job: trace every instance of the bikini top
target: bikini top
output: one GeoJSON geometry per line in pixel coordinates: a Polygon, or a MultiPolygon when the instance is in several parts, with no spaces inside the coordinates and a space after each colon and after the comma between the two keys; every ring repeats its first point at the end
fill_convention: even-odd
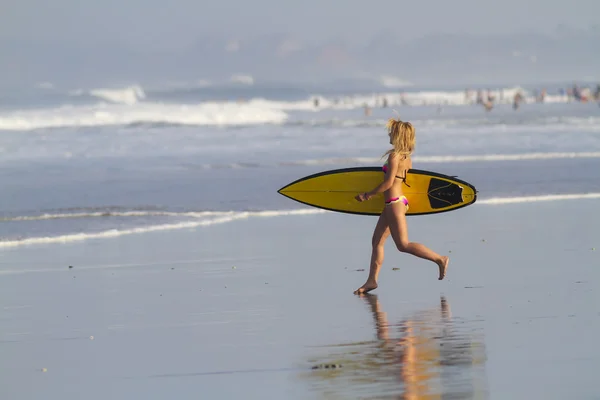
{"type": "MultiPolygon", "coordinates": [[[[388,172],[388,161],[386,161],[382,167],[383,172],[386,173],[388,172]]],[[[396,176],[396,178],[401,179],[403,179],[404,183],[406,180],[406,175],[404,176],[396,176]]]]}

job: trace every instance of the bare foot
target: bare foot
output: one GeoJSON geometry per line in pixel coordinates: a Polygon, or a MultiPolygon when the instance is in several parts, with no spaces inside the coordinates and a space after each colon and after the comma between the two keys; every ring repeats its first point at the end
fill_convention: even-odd
{"type": "Polygon", "coordinates": [[[439,269],[439,280],[443,280],[446,274],[449,262],[449,257],[447,256],[442,256],[440,260],[437,262],[439,269]]]}
{"type": "Polygon", "coordinates": [[[377,282],[371,281],[367,281],[365,284],[358,289],[354,291],[355,296],[356,295],[365,294],[377,288],[378,286],[377,282]]]}

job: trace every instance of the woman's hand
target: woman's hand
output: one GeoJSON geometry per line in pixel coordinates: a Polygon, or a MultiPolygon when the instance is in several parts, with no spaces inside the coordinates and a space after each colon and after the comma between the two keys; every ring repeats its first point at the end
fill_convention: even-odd
{"type": "Polygon", "coordinates": [[[355,197],[356,200],[360,202],[364,201],[369,200],[370,197],[368,193],[361,193],[356,196],[355,197]]]}

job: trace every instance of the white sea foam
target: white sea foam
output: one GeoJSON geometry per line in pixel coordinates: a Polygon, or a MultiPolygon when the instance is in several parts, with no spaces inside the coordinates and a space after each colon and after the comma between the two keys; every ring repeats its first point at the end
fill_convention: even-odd
{"type": "Polygon", "coordinates": [[[126,125],[143,123],[152,124],[209,125],[229,126],[273,123],[277,124],[282,123],[287,119],[287,114],[280,110],[265,108],[254,105],[229,103],[203,103],[195,105],[148,103],[139,103],[133,105],[99,104],[88,106],[69,106],[47,109],[22,110],[0,113],[0,130],[18,130],[22,131],[47,128],[72,127],[84,127],[110,125],[126,125]]]}
{"type": "Polygon", "coordinates": [[[93,239],[103,239],[135,234],[184,229],[191,229],[199,227],[226,223],[252,217],[271,217],[295,215],[317,214],[326,212],[328,211],[317,209],[300,209],[298,210],[281,210],[249,212],[226,212],[212,213],[211,218],[196,218],[198,219],[182,222],[141,227],[126,229],[113,229],[99,232],[87,233],[78,233],[56,236],[23,238],[23,239],[0,241],[0,248],[5,248],[29,245],[78,242],[93,239]]]}
{"type": "MultiPolygon", "coordinates": [[[[548,152],[544,153],[501,154],[475,155],[455,155],[433,156],[414,156],[412,161],[423,163],[447,163],[470,162],[486,162],[509,161],[532,160],[567,159],[600,158],[600,152],[548,152]]],[[[375,157],[342,157],[338,158],[332,157],[333,158],[313,159],[283,162],[279,165],[292,165],[303,166],[326,165],[359,164],[361,165],[380,163],[382,159],[375,157]]]]}
{"type": "Polygon", "coordinates": [[[135,104],[147,97],[142,87],[138,85],[129,86],[120,88],[100,88],[88,90],[80,89],[69,91],[69,96],[88,96],[95,97],[110,103],[130,105],[135,104]]]}
{"type": "MultiPolygon", "coordinates": [[[[296,101],[278,101],[259,98],[247,99],[251,102],[255,101],[274,108],[286,110],[309,110],[338,109],[342,110],[369,107],[381,107],[386,102],[389,107],[396,106],[414,106],[427,105],[460,106],[477,104],[477,91],[471,89],[468,93],[463,90],[432,90],[414,91],[410,90],[411,83],[391,76],[381,76],[380,83],[391,90],[376,93],[324,96],[318,93],[311,94],[308,99],[296,101]],[[318,108],[314,102],[315,98],[319,100],[318,108]]],[[[522,94],[525,104],[538,103],[537,94],[518,86],[493,89],[489,93],[494,97],[493,104],[512,104],[517,93],[522,94]]],[[[545,96],[544,103],[566,103],[570,101],[568,95],[550,94],[545,96]]],[[[488,95],[488,90],[481,91],[484,97],[488,95]]]]}
{"type": "Polygon", "coordinates": [[[479,200],[474,204],[487,205],[501,205],[519,203],[544,202],[555,201],[575,200],[594,199],[600,199],[600,193],[580,193],[576,194],[554,194],[531,196],[509,197],[498,197],[479,200]]]}
{"type": "Polygon", "coordinates": [[[535,153],[513,154],[498,154],[480,155],[458,156],[428,156],[414,157],[415,161],[427,163],[465,162],[517,161],[524,160],[536,160],[561,159],[600,158],[600,152],[548,152],[546,153],[535,153]]]}
{"type": "Polygon", "coordinates": [[[159,216],[174,217],[187,217],[200,218],[222,214],[221,212],[214,212],[210,211],[202,212],[178,212],[156,211],[128,211],[124,212],[106,211],[101,211],[99,212],[60,213],[53,214],[51,213],[40,214],[42,215],[5,217],[0,217],[0,221],[8,222],[27,221],[37,221],[57,219],[69,219],[92,218],[125,217],[155,217],[159,216]]]}
{"type": "Polygon", "coordinates": [[[145,99],[146,95],[144,91],[140,86],[135,85],[124,88],[118,89],[94,89],[89,91],[90,95],[115,103],[126,104],[134,104],[141,100],[145,99]]]}
{"type": "MultiPolygon", "coordinates": [[[[600,118],[591,116],[581,117],[548,116],[526,120],[506,118],[484,118],[475,116],[468,118],[444,118],[422,119],[411,119],[411,121],[420,131],[447,130],[454,133],[471,135],[476,132],[478,135],[487,134],[505,133],[511,131],[521,133],[525,132],[540,133],[572,131],[575,129],[579,132],[600,132],[600,118]]],[[[380,118],[339,118],[314,118],[290,119],[287,124],[293,126],[347,128],[384,128],[388,119],[380,118]]],[[[310,108],[312,104],[305,107],[310,108]]]]}
{"type": "MultiPolygon", "coordinates": [[[[477,95],[473,92],[468,95],[463,91],[415,91],[401,90],[410,83],[385,76],[382,80],[387,87],[396,87],[395,91],[370,94],[344,95],[334,96],[323,96],[317,93],[311,95],[308,99],[296,101],[278,101],[261,98],[248,99],[249,103],[282,110],[293,110],[316,111],[327,109],[347,110],[365,107],[380,107],[387,103],[388,107],[400,106],[416,106],[429,105],[458,106],[475,104],[477,95]],[[314,99],[318,99],[318,106],[315,105],[314,99]]],[[[533,94],[518,86],[498,89],[489,92],[495,97],[494,104],[511,104],[516,93],[520,92],[524,97],[526,103],[533,103],[537,101],[533,94]]],[[[553,95],[545,97],[547,103],[560,103],[569,101],[567,96],[553,95]]]]}

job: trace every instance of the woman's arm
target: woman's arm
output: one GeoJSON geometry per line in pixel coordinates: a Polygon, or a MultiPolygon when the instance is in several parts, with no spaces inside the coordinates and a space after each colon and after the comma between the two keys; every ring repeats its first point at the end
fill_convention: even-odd
{"type": "Polygon", "coordinates": [[[392,187],[398,169],[399,163],[398,157],[391,153],[388,159],[388,170],[384,178],[383,182],[376,187],[372,190],[368,192],[356,196],[356,200],[362,201],[367,200],[372,197],[379,193],[385,192],[387,190],[392,187]]]}

